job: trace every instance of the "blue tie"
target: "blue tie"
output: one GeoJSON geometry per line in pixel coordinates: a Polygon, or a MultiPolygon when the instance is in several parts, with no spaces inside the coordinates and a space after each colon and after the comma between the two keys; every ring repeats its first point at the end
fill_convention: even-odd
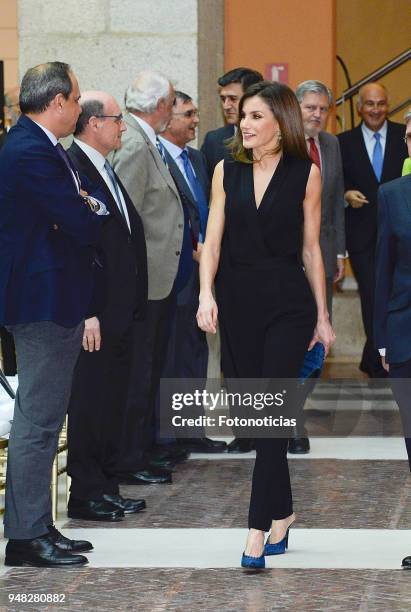
{"type": "Polygon", "coordinates": [[[204,241],[206,231],[208,216],[208,204],[201,184],[195,175],[190,161],[188,152],[185,148],[181,153],[180,156],[183,161],[185,173],[187,178],[199,210],[200,218],[200,240],[204,241]]]}
{"type": "Polygon", "coordinates": [[[120,195],[118,184],[113,170],[109,162],[106,160],[104,164],[104,167],[108,175],[113,186],[116,197],[116,202],[122,216],[128,228],[127,220],[126,216],[120,195]]]}
{"type": "Polygon", "coordinates": [[[156,141],[156,146],[165,165],[168,169],[168,165],[167,161],[163,144],[161,142],[157,136],[156,141]]]}
{"type": "Polygon", "coordinates": [[[382,135],[378,132],[373,135],[376,141],[374,147],[372,159],[372,165],[378,182],[380,182],[381,178],[383,163],[383,159],[382,146],[380,140],[382,135]]]}

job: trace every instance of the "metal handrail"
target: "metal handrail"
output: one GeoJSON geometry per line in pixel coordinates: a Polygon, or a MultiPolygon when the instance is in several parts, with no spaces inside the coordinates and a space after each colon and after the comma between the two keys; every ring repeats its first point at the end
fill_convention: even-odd
{"type": "Polygon", "coordinates": [[[410,107],[411,105],[411,98],[409,97],[401,103],[397,105],[389,111],[388,116],[391,116],[395,114],[401,110],[407,107],[410,107]]]}
{"type": "Polygon", "coordinates": [[[342,93],[342,96],[336,100],[336,106],[343,104],[346,100],[351,98],[356,94],[363,85],[371,81],[377,80],[406,62],[411,58],[411,49],[408,49],[384,65],[363,78],[342,93]]]}

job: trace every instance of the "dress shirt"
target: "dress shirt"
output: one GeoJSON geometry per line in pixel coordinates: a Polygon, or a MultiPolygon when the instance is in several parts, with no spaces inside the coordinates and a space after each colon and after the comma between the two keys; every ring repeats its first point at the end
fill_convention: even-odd
{"type": "Polygon", "coordinates": [[[115,190],[110,178],[104,166],[106,160],[100,152],[86,143],[74,137],[74,141],[90,160],[96,168],[104,180],[112,195],[121,214],[123,215],[124,210],[124,213],[129,230],[131,231],[129,217],[126,204],[120,187],[119,185],[118,191],[123,209],[123,211],[120,208],[115,190]]]}
{"type": "MultiPolygon", "coordinates": [[[[181,154],[183,150],[182,148],[166,139],[160,136],[159,138],[161,142],[171,156],[174,161],[183,175],[192,193],[195,199],[195,195],[185,171],[184,163],[181,157],[181,154]]],[[[194,169],[190,160],[190,164],[193,171],[194,176],[196,176],[194,169]]]]}
{"type": "MultiPolygon", "coordinates": [[[[372,165],[373,156],[374,148],[376,143],[376,139],[374,137],[375,132],[367,127],[364,122],[361,125],[362,133],[367,152],[371,165],[372,165]]],[[[383,125],[378,132],[381,136],[380,141],[382,152],[383,158],[384,158],[386,142],[387,134],[387,121],[385,121],[383,125]]]]}
{"type": "Polygon", "coordinates": [[[145,121],[140,117],[132,113],[129,114],[133,117],[143,130],[149,139],[156,148],[156,140],[157,136],[153,128],[145,121]]]}

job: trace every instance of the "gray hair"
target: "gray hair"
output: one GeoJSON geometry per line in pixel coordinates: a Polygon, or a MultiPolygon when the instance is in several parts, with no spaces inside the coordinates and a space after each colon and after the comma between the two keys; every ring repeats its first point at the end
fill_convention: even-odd
{"type": "Polygon", "coordinates": [[[331,90],[327,86],[320,82],[315,80],[308,80],[299,84],[296,89],[295,94],[299,103],[301,104],[306,93],[313,93],[327,96],[330,107],[333,103],[333,95],[331,90]]]}
{"type": "Polygon", "coordinates": [[[406,113],[404,117],[405,121],[406,124],[411,121],[411,107],[406,113]]]}
{"type": "Polygon", "coordinates": [[[125,96],[125,106],[128,111],[137,111],[149,114],[155,111],[159,101],[168,97],[170,90],[170,82],[165,76],[158,72],[146,70],[139,73],[133,82],[126,91],[125,96]]]}

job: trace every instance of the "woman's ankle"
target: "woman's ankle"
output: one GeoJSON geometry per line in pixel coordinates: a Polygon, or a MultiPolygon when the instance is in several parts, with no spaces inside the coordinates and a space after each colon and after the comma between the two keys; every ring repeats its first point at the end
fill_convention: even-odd
{"type": "Polygon", "coordinates": [[[269,542],[273,544],[278,542],[282,540],[285,536],[289,528],[294,522],[296,518],[294,513],[283,519],[273,520],[272,522],[270,534],[269,538],[269,542]]]}
{"type": "Polygon", "coordinates": [[[264,550],[264,542],[265,532],[263,531],[252,528],[250,528],[247,538],[245,550],[245,554],[251,556],[257,557],[262,555],[264,550]]]}

